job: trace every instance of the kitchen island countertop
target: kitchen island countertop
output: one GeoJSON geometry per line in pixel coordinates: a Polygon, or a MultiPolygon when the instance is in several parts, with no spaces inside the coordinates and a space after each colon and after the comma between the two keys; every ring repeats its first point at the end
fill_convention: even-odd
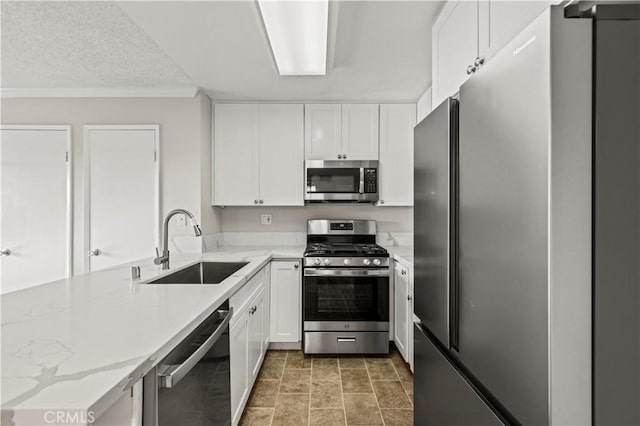
{"type": "Polygon", "coordinates": [[[204,320],[272,259],[293,259],[302,257],[304,247],[293,246],[265,247],[223,247],[214,252],[198,254],[171,254],[171,270],[163,271],[150,258],[25,289],[0,296],[2,312],[2,363],[1,390],[2,424],[43,424],[44,413],[49,410],[63,410],[77,412],[85,420],[89,413],[96,419],[204,320]],[[207,261],[236,262],[247,261],[247,265],[217,285],[151,285],[146,282],[203,260],[207,261]],[[141,280],[133,282],[130,278],[130,268],[133,264],[141,266],[141,280]]]}

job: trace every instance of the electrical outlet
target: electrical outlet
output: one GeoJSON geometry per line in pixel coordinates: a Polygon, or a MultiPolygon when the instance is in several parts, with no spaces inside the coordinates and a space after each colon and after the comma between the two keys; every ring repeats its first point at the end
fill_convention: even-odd
{"type": "Polygon", "coordinates": [[[272,223],[272,215],[270,214],[262,214],[261,217],[261,221],[262,225],[271,225],[272,223]]]}

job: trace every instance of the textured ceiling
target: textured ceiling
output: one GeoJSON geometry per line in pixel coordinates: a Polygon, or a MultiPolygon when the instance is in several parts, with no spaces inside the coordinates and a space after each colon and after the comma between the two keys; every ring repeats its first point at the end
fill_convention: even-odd
{"type": "Polygon", "coordinates": [[[335,13],[330,13],[330,33],[335,33],[335,46],[332,66],[325,77],[280,77],[276,72],[255,1],[123,1],[118,4],[187,74],[191,79],[215,100],[334,101],[414,101],[431,85],[431,29],[443,2],[439,1],[337,1],[330,3],[335,13]]]}
{"type": "Polygon", "coordinates": [[[154,41],[113,2],[90,2],[76,1],[52,2],[2,1],[1,8],[1,74],[0,85],[4,88],[108,88],[193,87],[194,83],[189,78],[158,46],[154,41]]]}

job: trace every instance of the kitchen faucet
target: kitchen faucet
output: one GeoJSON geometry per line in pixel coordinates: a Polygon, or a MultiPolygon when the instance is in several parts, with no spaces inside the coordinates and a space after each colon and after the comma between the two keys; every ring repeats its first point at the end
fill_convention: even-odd
{"type": "Polygon", "coordinates": [[[191,223],[193,227],[196,238],[197,237],[202,235],[202,231],[197,223],[195,218],[192,213],[186,210],[182,209],[175,209],[168,213],[164,220],[163,227],[163,246],[162,257],[158,251],[158,248],[156,248],[156,254],[157,256],[154,260],[154,264],[158,265],[162,265],[163,270],[169,269],[169,261],[168,238],[168,227],[169,221],[174,215],[179,214],[183,214],[189,217],[191,223]]]}

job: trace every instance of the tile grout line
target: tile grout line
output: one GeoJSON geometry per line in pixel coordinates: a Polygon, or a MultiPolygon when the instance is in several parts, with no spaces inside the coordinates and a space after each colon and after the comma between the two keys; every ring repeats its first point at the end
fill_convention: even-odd
{"type": "Polygon", "coordinates": [[[380,417],[382,421],[382,425],[385,426],[385,422],[384,418],[382,414],[381,407],[380,407],[377,395],[375,392],[375,387],[374,389],[368,366],[367,362],[366,364],[366,359],[364,359],[365,365],[365,367],[373,393],[374,399],[378,408],[380,417]]]}
{"type": "Polygon", "coordinates": [[[345,404],[342,378],[342,371],[340,362],[340,358],[338,356],[337,360],[337,364],[339,376],[340,389],[341,395],[341,399],[343,407],[342,406],[343,412],[344,424],[347,425],[346,410],[346,404],[345,404]]]}
{"type": "MultiPolygon", "coordinates": [[[[392,365],[400,382],[401,386],[411,405],[412,409],[414,409],[414,404],[413,400],[409,395],[406,389],[404,382],[400,376],[398,372],[398,370],[394,362],[392,360],[392,365]]],[[[405,367],[403,366],[403,368],[407,368],[405,367]]]]}

